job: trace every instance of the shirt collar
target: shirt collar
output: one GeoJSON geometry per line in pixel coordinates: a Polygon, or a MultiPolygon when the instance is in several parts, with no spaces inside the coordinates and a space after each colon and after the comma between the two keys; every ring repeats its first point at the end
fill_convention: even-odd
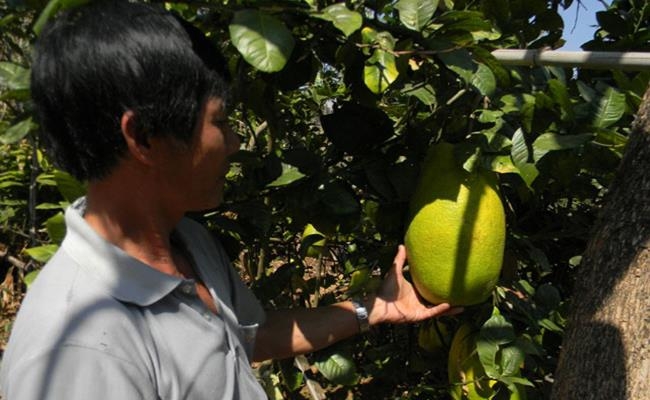
{"type": "Polygon", "coordinates": [[[161,272],[130,256],[121,249],[105,240],[87,224],[83,217],[86,207],[86,197],[81,197],[65,210],[65,219],[67,231],[66,236],[61,246],[81,267],[113,297],[120,301],[131,303],[141,306],[148,306],[160,300],[179,286],[185,280],[161,272]]]}

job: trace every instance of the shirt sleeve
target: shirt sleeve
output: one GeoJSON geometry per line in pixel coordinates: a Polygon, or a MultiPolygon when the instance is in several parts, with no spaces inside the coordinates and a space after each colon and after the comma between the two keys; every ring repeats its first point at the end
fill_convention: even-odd
{"type": "Polygon", "coordinates": [[[47,399],[85,400],[91,399],[96,400],[112,399],[131,400],[153,400],[158,398],[154,386],[148,377],[133,364],[97,349],[73,345],[64,345],[54,350],[41,354],[29,360],[25,360],[13,368],[2,394],[8,399],[35,400],[47,399]]]}

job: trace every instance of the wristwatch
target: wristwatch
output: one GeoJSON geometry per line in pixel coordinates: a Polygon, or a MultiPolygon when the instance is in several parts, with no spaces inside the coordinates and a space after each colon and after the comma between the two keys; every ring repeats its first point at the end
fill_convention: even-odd
{"type": "Polygon", "coordinates": [[[356,299],[351,299],[355,312],[358,324],[359,324],[359,329],[360,333],[365,333],[369,331],[370,327],[368,317],[368,311],[360,300],[356,299]]]}

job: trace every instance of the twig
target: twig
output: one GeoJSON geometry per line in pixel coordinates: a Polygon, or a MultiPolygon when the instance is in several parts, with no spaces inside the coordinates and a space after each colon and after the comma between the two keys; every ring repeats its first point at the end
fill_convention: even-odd
{"type": "Polygon", "coordinates": [[[27,264],[23,262],[17,258],[8,254],[8,250],[0,250],[0,259],[5,260],[8,262],[12,265],[22,270],[26,269],[27,264]]]}

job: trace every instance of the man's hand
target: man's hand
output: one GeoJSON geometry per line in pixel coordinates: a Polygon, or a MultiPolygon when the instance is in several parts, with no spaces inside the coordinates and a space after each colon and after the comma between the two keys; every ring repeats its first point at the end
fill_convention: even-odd
{"type": "Polygon", "coordinates": [[[403,277],[403,269],[406,259],[406,251],[404,246],[400,245],[391,268],[375,297],[369,298],[366,302],[366,306],[370,313],[369,318],[369,324],[389,323],[396,324],[417,322],[434,317],[457,314],[463,311],[463,308],[457,307],[453,308],[448,304],[431,305],[421,298],[411,284],[403,277]]]}

